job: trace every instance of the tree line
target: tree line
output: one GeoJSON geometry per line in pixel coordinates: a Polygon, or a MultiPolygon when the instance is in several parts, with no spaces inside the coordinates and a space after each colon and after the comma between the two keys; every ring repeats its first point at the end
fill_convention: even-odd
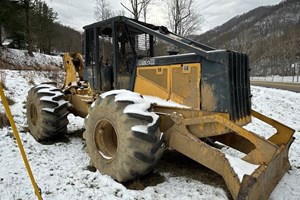
{"type": "Polygon", "coordinates": [[[150,13],[155,15],[152,10],[148,9],[150,5],[161,5],[161,7],[165,7],[166,9],[165,17],[169,27],[174,33],[179,35],[186,36],[196,33],[201,30],[201,25],[203,21],[203,18],[200,13],[196,10],[197,6],[197,0],[164,0],[166,1],[158,0],[128,0],[126,4],[120,3],[125,10],[113,10],[109,0],[95,0],[95,18],[98,20],[104,20],[117,15],[126,15],[126,12],[130,14],[133,19],[147,21],[147,17],[150,13]]]}
{"type": "MultiPolygon", "coordinates": [[[[136,20],[147,22],[149,15],[156,16],[155,10],[152,7],[157,6],[164,7],[165,10],[164,15],[164,19],[167,24],[169,30],[178,35],[188,37],[193,34],[197,34],[201,30],[201,26],[203,21],[203,16],[195,9],[199,6],[197,0],[130,0],[124,1],[121,4],[124,10],[114,10],[109,0],[95,0],[95,19],[99,21],[105,20],[114,16],[128,16],[136,20]]],[[[154,46],[155,52],[155,56],[167,55],[169,51],[175,51],[182,54],[184,50],[177,46],[156,38],[154,46]]],[[[145,42],[145,47],[147,44],[147,35],[143,38],[136,38],[136,44],[139,43],[141,44],[145,42]]]]}
{"type": "MultiPolygon", "coordinates": [[[[0,31],[0,46],[2,46],[2,38],[6,38],[11,41],[8,47],[20,49],[27,49],[29,54],[32,56],[34,51],[49,54],[70,51],[82,51],[81,41],[82,37],[81,33],[60,24],[56,21],[58,17],[58,13],[47,5],[46,1],[40,0],[0,0],[0,28],[5,30],[5,37],[1,36],[2,31],[0,31]]],[[[167,10],[165,16],[169,27],[174,33],[185,36],[193,34],[200,30],[203,19],[201,15],[196,11],[197,5],[197,0],[169,0],[165,1],[159,0],[129,0],[124,2],[122,10],[114,10],[109,0],[95,0],[95,19],[99,21],[104,20],[117,15],[129,16],[137,20],[142,20],[146,22],[148,14],[153,14],[153,10],[149,10],[149,6],[155,4],[164,4],[167,10]]]]}
{"type": "MultiPolygon", "coordinates": [[[[81,33],[70,28],[62,25],[55,21],[59,15],[42,0],[1,0],[0,5],[0,25],[5,31],[6,38],[10,41],[8,47],[20,49],[27,49],[30,56],[33,56],[33,51],[49,54],[54,52],[77,51],[81,51],[81,33]]],[[[4,36],[0,34],[0,46],[2,46],[2,39],[4,36]]]]}
{"type": "Polygon", "coordinates": [[[241,15],[233,18],[224,24],[194,38],[200,42],[204,42],[209,45],[221,49],[227,49],[247,53],[250,59],[251,75],[254,76],[277,75],[293,75],[300,74],[300,51],[299,47],[300,43],[300,26],[299,11],[300,7],[299,0],[286,0],[276,5],[259,7],[241,15]]]}

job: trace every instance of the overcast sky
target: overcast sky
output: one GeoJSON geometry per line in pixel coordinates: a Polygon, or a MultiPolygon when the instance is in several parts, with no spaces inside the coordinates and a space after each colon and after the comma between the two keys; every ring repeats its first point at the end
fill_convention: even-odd
{"type": "MultiPolygon", "coordinates": [[[[202,33],[214,27],[222,24],[237,15],[239,15],[259,6],[270,5],[278,4],[282,0],[195,0],[197,4],[197,9],[202,15],[205,21],[202,25],[202,33]]],[[[78,30],[82,32],[82,27],[95,22],[94,10],[95,4],[95,0],[45,0],[51,8],[52,7],[58,14],[58,21],[65,25],[69,26],[78,30]]],[[[167,26],[166,21],[167,16],[165,15],[166,11],[164,8],[163,3],[167,0],[155,0],[157,4],[151,6],[149,11],[148,18],[147,22],[153,23],[157,25],[163,25],[167,26]]],[[[122,10],[121,2],[126,5],[129,0],[108,0],[112,6],[114,10],[122,10]]],[[[127,11],[126,14],[130,14],[127,11]]]]}

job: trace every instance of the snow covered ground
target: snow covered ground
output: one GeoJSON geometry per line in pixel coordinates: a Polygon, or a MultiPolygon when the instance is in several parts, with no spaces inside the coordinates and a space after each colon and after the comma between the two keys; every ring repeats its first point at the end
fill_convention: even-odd
{"type": "Polygon", "coordinates": [[[7,64],[15,67],[19,67],[21,66],[24,68],[31,66],[29,67],[35,67],[35,69],[42,69],[40,68],[46,69],[58,67],[62,68],[63,62],[62,57],[60,56],[52,56],[44,54],[33,52],[34,56],[30,57],[27,51],[7,48],[0,48],[0,61],[2,60],[6,62],[7,64]]]}
{"type": "MultiPolygon", "coordinates": [[[[15,100],[16,104],[12,105],[11,108],[16,123],[28,158],[37,183],[42,191],[43,200],[90,199],[209,199],[229,199],[225,190],[213,184],[204,183],[200,181],[186,176],[177,176],[172,170],[157,171],[165,180],[153,186],[149,186],[142,190],[132,190],[128,189],[123,185],[113,180],[108,175],[103,175],[98,172],[92,172],[87,169],[89,159],[84,150],[84,140],[80,137],[83,127],[83,121],[81,118],[69,115],[68,133],[64,140],[58,141],[52,144],[44,145],[36,142],[30,134],[26,132],[26,128],[25,109],[24,104],[26,100],[27,91],[33,86],[32,83],[36,84],[49,80],[45,74],[20,71],[5,71],[6,75],[6,79],[5,84],[7,88],[5,94],[15,100]]],[[[271,195],[270,199],[276,200],[287,199],[300,199],[299,181],[300,179],[300,122],[299,118],[300,108],[300,94],[287,91],[257,87],[252,87],[251,89],[253,96],[252,101],[253,103],[252,108],[289,126],[296,130],[295,136],[296,138],[290,149],[290,158],[292,169],[284,176],[271,195]]],[[[6,127],[0,130],[0,200],[23,199],[35,199],[35,195],[14,138],[11,129],[6,127]]],[[[267,137],[273,129],[256,120],[254,120],[253,124],[246,127],[267,137]]],[[[4,111],[3,105],[0,103],[0,112],[4,111]]]]}

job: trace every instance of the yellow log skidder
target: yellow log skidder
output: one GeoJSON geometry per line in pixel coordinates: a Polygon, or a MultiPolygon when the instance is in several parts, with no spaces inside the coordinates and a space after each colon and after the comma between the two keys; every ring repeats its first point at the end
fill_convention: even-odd
{"type": "Polygon", "coordinates": [[[87,146],[86,150],[91,159],[91,164],[101,172],[109,175],[120,182],[131,180],[152,170],[162,154],[164,146],[170,147],[185,155],[221,175],[225,181],[233,199],[267,199],[275,186],[290,167],[288,152],[293,139],[294,130],[251,109],[251,102],[248,55],[228,50],[217,50],[204,44],[198,43],[170,32],[166,27],[153,25],[124,17],[115,17],[110,19],[92,24],[84,27],[84,63],[80,54],[65,54],[64,63],[66,70],[66,80],[62,89],[58,89],[53,83],[46,83],[33,87],[29,92],[27,99],[27,115],[30,132],[36,140],[43,141],[66,132],[68,121],[67,116],[69,112],[85,118],[85,129],[84,136],[87,146]],[[267,139],[242,127],[250,122],[253,116],[273,126],[277,131],[274,135],[267,139]],[[241,159],[227,154],[215,147],[214,142],[218,142],[243,154],[241,159]],[[165,100],[170,100],[178,104],[168,104],[165,100]],[[164,54],[166,47],[169,47],[168,55],[164,54]],[[154,102],[153,97],[163,100],[154,102]]]}

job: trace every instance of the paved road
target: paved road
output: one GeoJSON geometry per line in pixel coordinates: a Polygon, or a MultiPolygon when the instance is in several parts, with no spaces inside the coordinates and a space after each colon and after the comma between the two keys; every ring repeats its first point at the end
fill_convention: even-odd
{"type": "Polygon", "coordinates": [[[255,81],[251,81],[251,85],[258,86],[266,87],[271,88],[275,88],[280,89],[287,90],[295,92],[300,93],[300,83],[289,83],[275,82],[271,82],[255,81]]]}

